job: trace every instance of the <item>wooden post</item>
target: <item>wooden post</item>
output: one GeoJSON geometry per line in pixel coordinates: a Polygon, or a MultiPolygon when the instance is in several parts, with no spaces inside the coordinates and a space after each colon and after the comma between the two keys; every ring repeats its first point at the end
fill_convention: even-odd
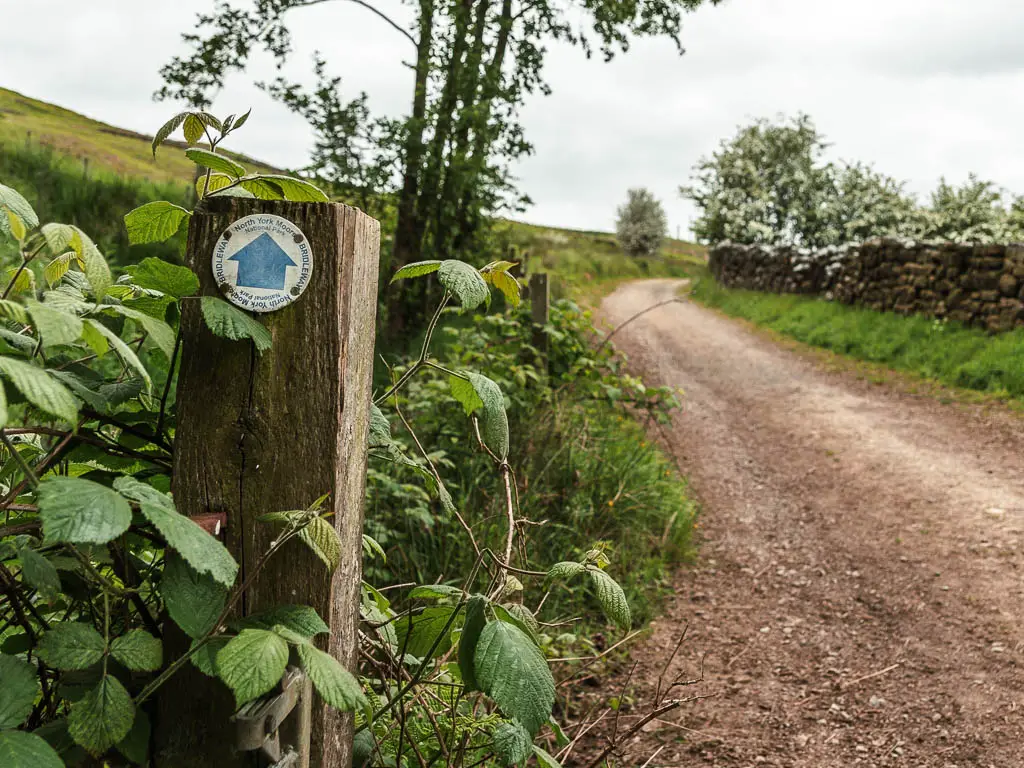
{"type": "MultiPolygon", "coordinates": [[[[304,508],[326,492],[342,544],[341,565],[332,578],[309,549],[295,539],[274,556],[240,603],[242,616],[278,604],[311,604],[332,629],[328,640],[321,634],[320,644],[352,670],[356,666],[363,504],[378,279],[379,223],[354,208],[336,204],[310,204],[223,197],[202,201],[190,223],[186,263],[200,277],[202,295],[218,293],[210,262],[216,243],[230,223],[250,214],[275,214],[292,222],[303,231],[314,253],[310,284],[296,301],[278,311],[256,316],[273,334],[273,348],[259,356],[252,344],[216,338],[204,325],[198,300],[184,300],[173,489],[177,507],[186,514],[225,513],[225,543],[241,565],[240,584],[276,535],[273,528],[255,519],[265,512],[304,508]]],[[[257,754],[235,752],[234,703],[226,687],[187,665],[158,696],[154,765],[158,768],[254,768],[257,754]]],[[[311,720],[311,746],[303,764],[318,768],[347,768],[351,761],[352,720],[314,701],[311,720]]]]}
{"type": "Polygon", "coordinates": [[[531,303],[531,314],[533,326],[532,345],[540,351],[546,365],[548,354],[548,338],[543,329],[549,320],[549,309],[550,297],[548,277],[547,273],[535,273],[530,276],[529,285],[529,299],[531,303]]]}

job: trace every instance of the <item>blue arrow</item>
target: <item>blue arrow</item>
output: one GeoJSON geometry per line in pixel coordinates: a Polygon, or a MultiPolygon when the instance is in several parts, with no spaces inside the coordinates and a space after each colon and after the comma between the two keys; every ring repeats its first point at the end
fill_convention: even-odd
{"type": "Polygon", "coordinates": [[[236,285],[243,287],[259,288],[283,291],[287,268],[299,266],[293,260],[268,233],[264,233],[231,256],[228,260],[238,262],[236,285]]]}

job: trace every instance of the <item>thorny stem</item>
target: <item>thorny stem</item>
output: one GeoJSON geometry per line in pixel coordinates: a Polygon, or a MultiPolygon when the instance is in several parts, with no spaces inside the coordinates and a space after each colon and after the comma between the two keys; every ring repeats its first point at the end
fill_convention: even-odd
{"type": "Polygon", "coordinates": [[[161,399],[160,410],[158,419],[155,431],[156,439],[161,440],[166,411],[167,403],[172,383],[175,366],[179,353],[182,339],[180,323],[179,325],[173,350],[168,369],[167,377],[161,399]]]}
{"type": "Polygon", "coordinates": [[[450,292],[446,291],[428,325],[419,357],[398,381],[382,395],[374,400],[374,404],[379,405],[398,392],[413,375],[422,367],[426,365],[428,352],[432,337],[442,313],[449,301],[451,296],[450,292]]]}
{"type": "Polygon", "coordinates": [[[0,432],[0,438],[16,462],[24,473],[28,481],[33,488],[37,488],[39,484],[39,480],[32,468],[16,449],[12,442],[6,433],[6,429],[0,432]]]}

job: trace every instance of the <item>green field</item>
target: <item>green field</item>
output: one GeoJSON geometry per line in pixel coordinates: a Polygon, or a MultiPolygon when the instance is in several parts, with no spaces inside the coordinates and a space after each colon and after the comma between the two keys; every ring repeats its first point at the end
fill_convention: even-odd
{"type": "Polygon", "coordinates": [[[945,322],[922,316],[904,316],[854,307],[803,296],[771,294],[723,288],[705,271],[692,290],[692,297],[704,304],[809,345],[916,375],[943,385],[987,393],[1003,398],[1024,402],[1024,328],[996,336],[953,322],[945,322]]]}

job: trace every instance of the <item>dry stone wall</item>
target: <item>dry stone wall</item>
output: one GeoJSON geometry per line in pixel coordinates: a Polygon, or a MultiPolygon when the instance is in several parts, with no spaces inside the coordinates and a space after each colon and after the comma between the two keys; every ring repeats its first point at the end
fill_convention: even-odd
{"type": "Polygon", "coordinates": [[[711,248],[708,267],[719,282],[728,287],[780,293],[808,294],[882,311],[946,318],[998,332],[1024,325],[1024,244],[988,245],[912,242],[887,238],[814,250],[783,246],[742,245],[726,242],[711,248]]]}

